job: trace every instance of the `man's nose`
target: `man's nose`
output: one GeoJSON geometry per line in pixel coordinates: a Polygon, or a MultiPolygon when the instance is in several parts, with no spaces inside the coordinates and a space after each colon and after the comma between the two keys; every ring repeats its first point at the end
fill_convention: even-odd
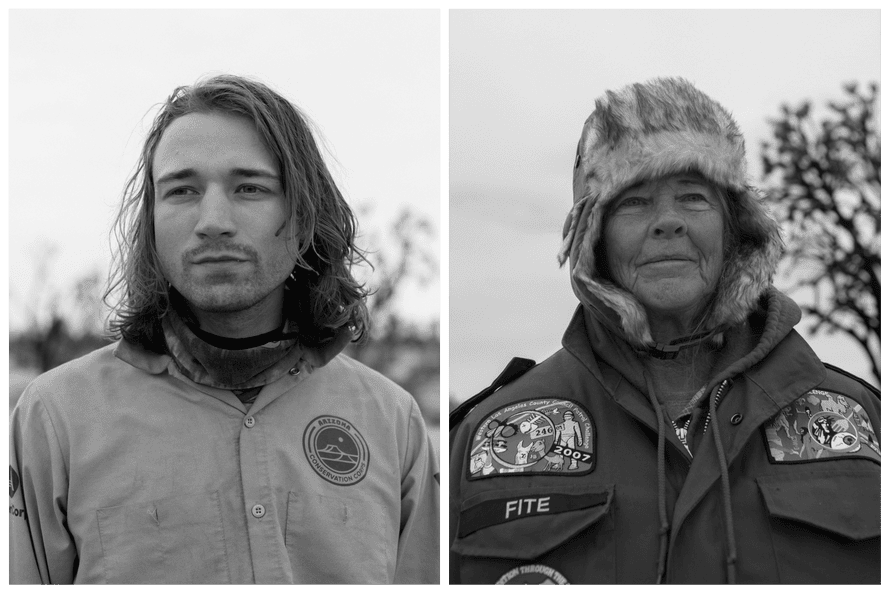
{"type": "Polygon", "coordinates": [[[234,204],[223,188],[213,185],[209,185],[201,199],[198,222],[195,228],[195,234],[204,237],[215,237],[223,235],[234,235],[236,231],[234,216],[234,204]]]}

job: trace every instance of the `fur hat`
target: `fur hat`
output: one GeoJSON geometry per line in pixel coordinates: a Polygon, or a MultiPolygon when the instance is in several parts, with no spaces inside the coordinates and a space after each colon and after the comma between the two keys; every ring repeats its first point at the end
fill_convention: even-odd
{"type": "Polygon", "coordinates": [[[574,203],[563,228],[563,244],[558,257],[561,266],[569,259],[573,289],[583,304],[615,324],[619,323],[626,339],[635,347],[650,347],[654,345],[647,315],[642,305],[631,293],[606,279],[597,266],[595,250],[603,232],[604,219],[610,203],[626,188],[641,181],[689,171],[696,171],[727,192],[730,202],[727,215],[734,218],[738,244],[724,259],[724,268],[712,303],[699,331],[718,331],[742,321],[750,314],[762,292],[769,287],[783,247],[779,227],[764,205],[757,191],[747,183],[744,140],[730,112],[682,78],[660,78],[646,83],[630,85],[616,92],[610,91],[596,101],[595,109],[584,124],[575,162],[573,183],[574,203]]]}

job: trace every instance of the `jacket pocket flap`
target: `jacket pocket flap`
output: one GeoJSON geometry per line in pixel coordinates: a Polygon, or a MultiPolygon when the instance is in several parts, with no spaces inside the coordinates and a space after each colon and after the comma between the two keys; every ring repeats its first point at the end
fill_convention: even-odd
{"type": "Polygon", "coordinates": [[[774,517],[798,522],[837,534],[852,540],[862,540],[880,536],[879,506],[880,502],[880,483],[873,473],[861,472],[837,471],[797,477],[782,475],[758,477],[756,480],[770,514],[774,517]]]}
{"type": "Polygon", "coordinates": [[[531,560],[558,546],[601,519],[608,511],[612,501],[614,489],[612,485],[580,488],[562,486],[549,489],[540,487],[486,492],[469,498],[463,504],[460,511],[457,534],[452,550],[462,555],[496,557],[531,560]]]}

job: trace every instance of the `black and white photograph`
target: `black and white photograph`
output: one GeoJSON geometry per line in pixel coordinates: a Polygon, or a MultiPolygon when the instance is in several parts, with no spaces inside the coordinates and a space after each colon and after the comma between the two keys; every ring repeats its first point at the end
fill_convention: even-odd
{"type": "Polygon", "coordinates": [[[440,88],[439,10],[14,10],[9,12],[9,181],[10,463],[9,584],[436,584],[440,583],[439,398],[440,88]]]}
{"type": "Polygon", "coordinates": [[[847,584],[880,582],[880,10],[450,10],[449,15],[449,584],[847,584]]]}

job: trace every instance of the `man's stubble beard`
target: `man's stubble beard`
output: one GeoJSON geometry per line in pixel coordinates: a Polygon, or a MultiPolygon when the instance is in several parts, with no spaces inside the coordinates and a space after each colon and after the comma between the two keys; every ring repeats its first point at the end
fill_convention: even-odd
{"type": "Polygon", "coordinates": [[[233,276],[237,275],[223,274],[213,275],[200,281],[192,278],[186,273],[181,283],[173,283],[174,288],[185,298],[190,307],[209,313],[220,314],[245,312],[259,304],[271,295],[286,279],[271,286],[262,286],[256,274],[241,279],[235,278],[226,281],[218,277],[233,276]]]}

